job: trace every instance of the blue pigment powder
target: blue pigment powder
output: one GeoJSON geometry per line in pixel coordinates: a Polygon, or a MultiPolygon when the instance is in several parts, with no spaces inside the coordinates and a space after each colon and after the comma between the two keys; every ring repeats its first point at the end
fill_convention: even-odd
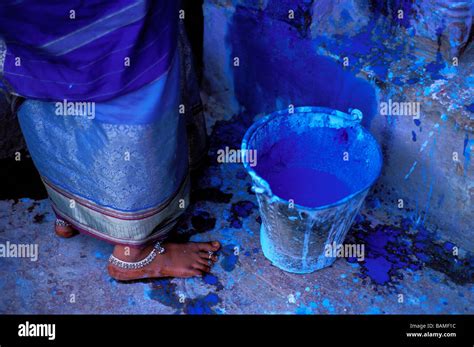
{"type": "Polygon", "coordinates": [[[298,167],[286,167],[266,172],[264,177],[270,185],[274,194],[286,200],[292,199],[296,204],[308,207],[318,207],[336,202],[348,196],[351,192],[348,186],[334,175],[325,172],[310,168],[298,167]]]}

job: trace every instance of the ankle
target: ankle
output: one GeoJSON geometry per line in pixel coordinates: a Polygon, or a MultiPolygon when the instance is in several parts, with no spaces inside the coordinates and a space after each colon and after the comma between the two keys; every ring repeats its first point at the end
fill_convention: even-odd
{"type": "Polygon", "coordinates": [[[137,247],[123,246],[117,245],[114,249],[113,254],[115,257],[123,261],[130,262],[137,262],[142,260],[150,254],[153,249],[153,245],[149,245],[141,247],[137,247]]]}

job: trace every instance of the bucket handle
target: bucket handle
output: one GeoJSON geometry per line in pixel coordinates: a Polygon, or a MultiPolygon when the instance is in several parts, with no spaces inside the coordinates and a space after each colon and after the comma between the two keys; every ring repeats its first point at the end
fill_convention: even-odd
{"type": "Polygon", "coordinates": [[[350,108],[348,110],[348,119],[356,122],[361,123],[363,116],[362,112],[358,109],[354,109],[350,108]]]}

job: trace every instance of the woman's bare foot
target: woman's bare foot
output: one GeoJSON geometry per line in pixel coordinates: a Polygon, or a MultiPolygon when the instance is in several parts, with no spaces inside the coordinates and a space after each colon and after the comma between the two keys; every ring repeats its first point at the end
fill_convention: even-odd
{"type": "MultiPolygon", "coordinates": [[[[151,263],[140,269],[124,269],[113,264],[109,263],[107,269],[111,277],[117,280],[125,281],[149,278],[172,277],[188,278],[189,277],[200,276],[210,272],[211,267],[218,259],[214,252],[218,251],[220,247],[220,243],[216,241],[212,242],[191,242],[183,244],[173,243],[166,243],[162,244],[166,252],[157,255],[151,263]]],[[[153,251],[153,244],[144,248],[134,248],[118,245],[114,248],[113,255],[124,262],[137,262],[147,257],[153,251]]]]}
{"type": "Polygon", "coordinates": [[[55,226],[55,231],[56,235],[62,238],[70,238],[78,234],[78,232],[68,223],[61,219],[56,219],[55,226]]]}

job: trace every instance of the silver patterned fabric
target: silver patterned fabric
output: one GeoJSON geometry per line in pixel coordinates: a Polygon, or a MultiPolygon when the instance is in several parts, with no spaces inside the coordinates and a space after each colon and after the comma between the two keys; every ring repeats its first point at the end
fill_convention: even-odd
{"type": "Polygon", "coordinates": [[[19,109],[19,121],[32,157],[48,191],[55,213],[78,229],[115,243],[139,245],[155,239],[164,238],[188,204],[189,187],[188,166],[188,146],[186,136],[186,120],[178,113],[180,73],[179,54],[175,54],[175,58],[168,72],[152,83],[136,91],[102,103],[71,104],[66,100],[51,102],[26,100],[19,109]]]}

